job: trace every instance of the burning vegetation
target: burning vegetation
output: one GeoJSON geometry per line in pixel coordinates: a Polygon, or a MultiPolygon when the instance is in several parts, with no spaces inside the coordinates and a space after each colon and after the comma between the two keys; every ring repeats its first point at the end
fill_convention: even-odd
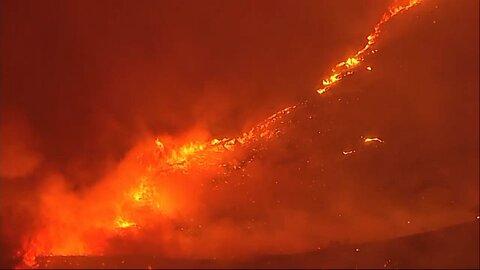
{"type": "MultiPolygon", "coordinates": [[[[377,74],[377,63],[381,72],[388,73],[386,65],[370,56],[380,51],[378,45],[385,27],[395,17],[420,4],[420,0],[392,2],[368,35],[366,44],[334,67],[315,92],[322,96],[312,95],[280,110],[239,135],[217,138],[205,127],[186,128],[180,132],[154,134],[146,131],[121,158],[112,162],[98,180],[86,186],[72,185],[65,174],[46,159],[26,119],[12,110],[2,115],[2,180],[8,188],[2,199],[2,233],[11,251],[6,260],[13,261],[17,267],[50,267],[50,261],[61,256],[99,257],[135,255],[141,260],[142,256],[157,256],[166,259],[231,261],[224,266],[235,266],[237,262],[267,255],[287,255],[314,250],[320,250],[341,244],[351,245],[354,254],[365,250],[354,245],[436,230],[456,224],[478,221],[478,165],[473,164],[478,158],[478,128],[461,144],[445,144],[452,141],[449,135],[426,144],[417,144],[419,138],[424,139],[452,127],[429,114],[415,117],[417,133],[404,132],[403,122],[390,124],[393,115],[408,119],[409,112],[399,112],[381,105],[378,114],[373,113],[370,94],[362,92],[332,91],[345,77],[364,70],[377,74]],[[442,150],[456,156],[454,161],[440,156],[442,150]],[[452,185],[452,178],[463,178],[466,184],[452,185]],[[39,183],[30,186],[29,178],[39,183]]],[[[459,129],[470,130],[477,117],[454,107],[470,117],[459,129]]],[[[352,75],[352,84],[345,87],[354,89],[353,84],[366,85],[365,81],[352,75]]],[[[384,267],[396,267],[394,260],[385,254],[384,267]]],[[[399,57],[387,45],[386,53],[389,58],[399,57]]],[[[387,101],[385,90],[373,91],[387,101]]],[[[423,107],[431,111],[437,103],[426,103],[423,107]]],[[[397,96],[399,100],[409,101],[411,97],[397,96]]],[[[478,103],[472,103],[469,107],[478,108],[478,103]]]]}

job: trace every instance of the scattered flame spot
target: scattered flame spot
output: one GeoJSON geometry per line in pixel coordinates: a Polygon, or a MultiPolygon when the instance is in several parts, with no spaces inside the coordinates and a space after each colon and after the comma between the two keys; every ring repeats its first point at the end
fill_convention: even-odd
{"type": "Polygon", "coordinates": [[[117,227],[123,229],[132,227],[136,226],[136,223],[132,221],[125,220],[124,218],[120,217],[118,219],[117,217],[116,223],[117,227]]]}
{"type": "Polygon", "coordinates": [[[159,138],[156,138],[155,141],[155,143],[158,149],[160,149],[162,151],[164,150],[164,146],[162,142],[161,142],[159,138]]]}
{"type": "Polygon", "coordinates": [[[365,138],[364,141],[366,143],[372,142],[376,142],[383,143],[384,141],[382,139],[375,137],[371,138],[365,138]]]}

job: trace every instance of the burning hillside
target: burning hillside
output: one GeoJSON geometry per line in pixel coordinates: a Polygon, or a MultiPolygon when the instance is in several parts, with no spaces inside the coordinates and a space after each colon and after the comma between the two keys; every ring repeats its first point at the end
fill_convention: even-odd
{"type": "MultiPolygon", "coordinates": [[[[333,247],[397,238],[468,222],[478,222],[478,53],[464,40],[472,39],[472,22],[478,15],[471,6],[479,6],[473,2],[449,3],[412,0],[391,2],[363,43],[327,73],[320,87],[256,124],[248,119],[233,132],[221,132],[222,128],[210,129],[209,124],[228,126],[235,118],[218,117],[215,110],[231,111],[242,102],[223,98],[220,90],[205,94],[209,99],[204,106],[216,107],[208,114],[203,107],[192,111],[202,114],[191,127],[184,127],[182,100],[169,99],[175,106],[165,111],[164,128],[138,128],[140,135],[128,135],[129,147],[117,158],[104,158],[88,145],[88,141],[75,141],[76,135],[55,137],[68,141],[67,153],[84,158],[105,169],[97,174],[86,172],[75,162],[59,162],[60,152],[52,153],[47,144],[35,135],[51,122],[45,121],[36,126],[19,111],[23,101],[2,101],[2,182],[6,187],[2,192],[2,241],[9,252],[2,262],[19,267],[58,267],[59,256],[75,261],[75,265],[66,263],[60,267],[83,267],[81,258],[119,258],[120,262],[111,267],[123,267],[125,257],[137,259],[137,265],[150,266],[140,258],[158,257],[174,266],[181,262],[198,262],[188,267],[197,267],[205,261],[222,261],[217,267],[234,267],[266,255],[284,256],[333,247]],[[446,41],[434,50],[423,43],[437,39],[446,41]],[[471,27],[462,32],[450,26],[453,22],[471,27]],[[169,116],[177,126],[168,131],[169,116]],[[443,59],[444,49],[456,53],[443,59]],[[453,73],[459,64],[465,71],[453,73]],[[439,20],[445,26],[432,28],[439,20]],[[463,12],[468,14],[462,19],[456,19],[463,12]]],[[[122,136],[122,122],[103,121],[116,131],[107,135],[122,136]]],[[[9,75],[16,65],[10,64],[3,74],[5,88],[14,87],[9,75]]],[[[105,137],[94,129],[81,131],[91,137],[105,137]]],[[[8,2],[9,12],[18,12],[19,7],[8,2]]],[[[47,116],[63,113],[53,109],[47,116]]],[[[107,136],[104,142],[114,145],[107,136]]],[[[248,106],[240,106],[241,110],[248,111],[248,106]]],[[[473,44],[478,47],[478,36],[473,44]]]]}

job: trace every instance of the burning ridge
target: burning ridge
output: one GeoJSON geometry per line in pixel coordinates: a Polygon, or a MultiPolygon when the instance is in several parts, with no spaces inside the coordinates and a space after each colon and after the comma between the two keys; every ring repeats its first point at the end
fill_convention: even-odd
{"type": "MultiPolygon", "coordinates": [[[[103,255],[110,238],[127,237],[152,223],[161,223],[160,219],[176,219],[179,211],[185,204],[178,193],[169,194],[172,189],[161,190],[166,178],[181,181],[187,177],[195,180],[192,189],[203,185],[200,180],[215,177],[227,178],[233,173],[243,170],[256,156],[262,149],[266,143],[273,140],[288,130],[292,114],[306,103],[288,107],[274,114],[247,132],[235,138],[212,139],[205,141],[195,141],[178,144],[159,137],[133,151],[119,167],[117,172],[95,187],[94,192],[86,197],[72,199],[64,206],[58,206],[46,199],[46,209],[70,207],[66,212],[78,210],[73,216],[53,215],[44,221],[37,232],[24,241],[24,250],[18,252],[26,266],[33,267],[37,265],[36,258],[40,256],[61,255],[103,255]],[[84,206],[83,200],[92,202],[99,201],[103,205],[84,206]],[[89,219],[94,213],[102,215],[100,219],[89,219]],[[102,190],[113,190],[107,199],[102,190]],[[146,217],[145,211],[160,218],[146,217]],[[59,236],[65,229],[68,236],[59,236]],[[92,235],[92,231],[99,232],[92,235]]],[[[405,3],[396,0],[375,26],[373,32],[368,35],[366,45],[352,56],[341,62],[332,69],[332,73],[323,80],[323,87],[317,90],[318,94],[323,94],[344,77],[353,74],[367,56],[376,52],[374,46],[380,37],[382,26],[395,16],[419,4],[420,0],[411,0],[405,3]]],[[[60,186],[51,191],[63,197],[64,189],[60,186]]],[[[365,142],[382,140],[378,138],[366,138],[365,142]]],[[[343,155],[354,153],[350,150],[343,155]]],[[[187,212],[196,210],[187,208],[187,212]]],[[[198,195],[192,191],[191,196],[198,195]]],[[[168,183],[169,186],[177,183],[168,183]]]]}

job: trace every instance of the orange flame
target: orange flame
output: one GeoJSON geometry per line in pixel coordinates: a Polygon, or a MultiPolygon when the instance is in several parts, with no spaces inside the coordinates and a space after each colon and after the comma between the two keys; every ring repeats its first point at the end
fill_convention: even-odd
{"type": "MultiPolygon", "coordinates": [[[[90,246],[91,239],[97,236],[91,232],[101,231],[102,239],[107,239],[126,231],[149,223],[136,210],[145,209],[154,210],[164,215],[172,216],[181,200],[174,195],[159,189],[153,181],[156,174],[163,176],[167,173],[185,172],[190,173],[196,169],[207,170],[213,166],[220,167],[227,165],[222,158],[222,153],[228,153],[234,151],[241,146],[269,140],[275,138],[281,131],[274,125],[284,121],[287,115],[293,112],[298,106],[294,105],[286,108],[274,114],[239,137],[190,142],[179,145],[172,145],[157,138],[147,148],[132,152],[141,161],[133,166],[129,163],[124,167],[120,164],[118,173],[97,187],[98,190],[120,190],[120,194],[107,194],[109,200],[105,199],[105,193],[95,190],[88,200],[95,202],[101,198],[105,204],[94,205],[88,208],[76,197],[70,200],[67,205],[60,205],[50,199],[46,199],[46,211],[52,211],[52,216],[49,216],[44,225],[31,239],[25,240],[24,245],[23,260],[24,264],[31,267],[35,266],[37,256],[46,255],[89,255],[102,249],[102,240],[98,240],[90,246]],[[97,220],[90,220],[91,213],[100,214],[101,218],[97,220]],[[64,236],[60,236],[62,230],[71,230],[64,236]],[[66,216],[62,213],[71,213],[74,217],[66,216]],[[80,210],[72,214],[72,209],[80,210]],[[76,221],[83,222],[78,225],[76,221]]],[[[383,16],[379,23],[374,27],[374,32],[367,37],[368,43],[359,51],[355,55],[336,65],[332,74],[322,81],[324,88],[316,90],[321,94],[347,75],[352,74],[354,69],[363,61],[364,57],[370,53],[381,32],[381,26],[394,16],[418,4],[420,0],[411,0],[407,5],[394,4],[383,16]]],[[[365,142],[373,141],[384,142],[377,138],[366,138],[365,142]]],[[[344,155],[353,154],[355,150],[342,152],[344,155]]],[[[55,190],[56,194],[65,195],[63,190],[55,190]]],[[[371,66],[366,68],[371,71],[371,66]]],[[[134,159],[130,156],[127,160],[134,159]]]]}
{"type": "Polygon", "coordinates": [[[133,222],[128,220],[123,219],[125,218],[120,217],[118,219],[117,217],[116,224],[118,228],[128,228],[132,227],[137,225],[133,222]]]}
{"type": "MultiPolygon", "coordinates": [[[[357,66],[370,54],[377,52],[371,48],[376,44],[376,43],[381,33],[381,27],[386,23],[392,18],[397,15],[415,6],[421,2],[421,0],[410,0],[405,4],[398,3],[401,1],[396,1],[389,7],[387,12],[384,13],[380,21],[376,24],[372,33],[367,36],[367,42],[363,48],[356,53],[352,57],[348,57],[346,60],[339,63],[332,69],[332,73],[326,78],[322,81],[323,87],[317,89],[318,94],[323,94],[339,81],[345,77],[352,74],[357,66]]],[[[367,70],[372,70],[372,67],[367,67],[367,70]]]]}
{"type": "Polygon", "coordinates": [[[376,137],[372,138],[365,138],[364,141],[365,143],[372,142],[377,142],[381,143],[385,142],[381,139],[376,137]]]}

